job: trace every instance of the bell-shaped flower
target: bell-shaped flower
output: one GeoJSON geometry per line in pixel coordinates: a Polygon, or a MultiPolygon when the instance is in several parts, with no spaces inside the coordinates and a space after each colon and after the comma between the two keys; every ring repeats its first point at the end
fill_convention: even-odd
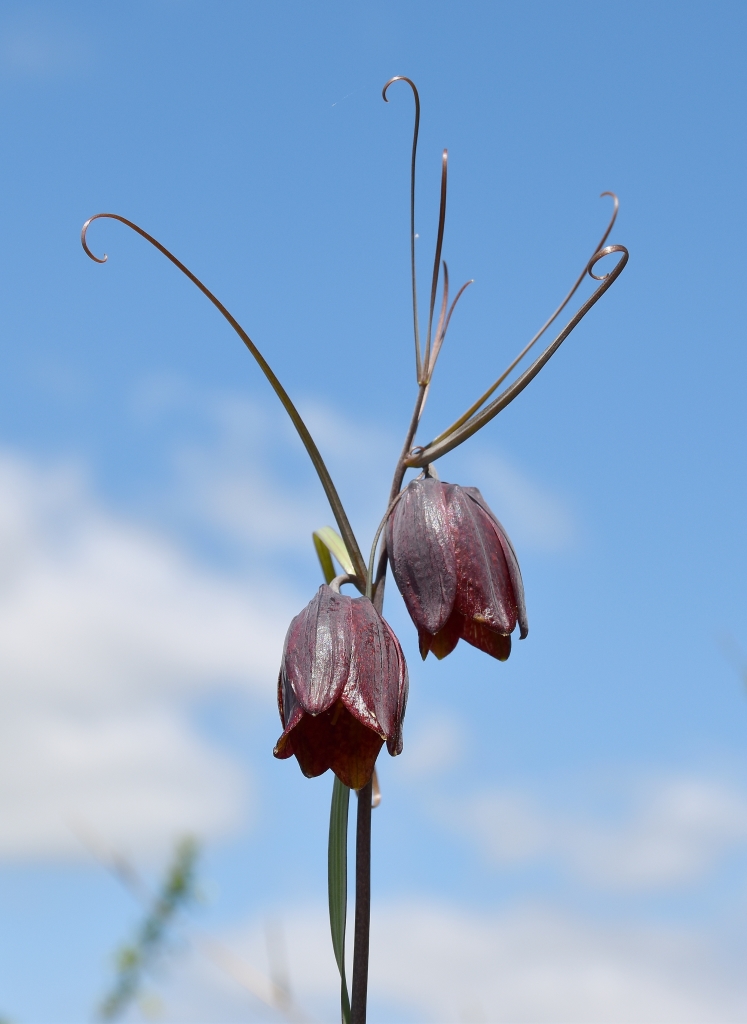
{"type": "Polygon", "coordinates": [[[514,549],[505,531],[477,489],[445,483],[427,474],[412,480],[390,515],[386,529],[386,545],[394,577],[412,619],[418,630],[420,651],[424,660],[430,650],[439,660],[452,652],[460,638],[503,662],[510,656],[512,632],[519,623],[521,639],[528,633],[522,578],[514,549]]]}
{"type": "Polygon", "coordinates": [[[336,580],[330,585],[322,585],[313,600],[292,621],[286,636],[278,684],[278,704],[284,731],[273,752],[278,759],[295,755],[305,776],[314,778],[330,768],[346,786],[358,790],[370,780],[377,757],[384,741],[391,756],[402,751],[402,727],[408,691],[408,675],[403,653],[395,634],[366,597],[351,598],[340,593],[336,580]]]}

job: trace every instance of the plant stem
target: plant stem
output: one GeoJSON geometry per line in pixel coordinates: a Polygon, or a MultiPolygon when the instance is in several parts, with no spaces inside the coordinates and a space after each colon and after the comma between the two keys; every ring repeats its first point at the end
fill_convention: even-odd
{"type": "MultiPolygon", "coordinates": [[[[419,423],[427,390],[427,384],[420,384],[411,420],[407,432],[400,457],[396,465],[389,498],[390,505],[399,493],[407,467],[406,463],[419,423]]],[[[381,550],[373,588],[373,603],[381,615],[383,609],[384,591],[387,563],[386,542],[385,537],[382,543],[381,550]]]]}
{"type": "MultiPolygon", "coordinates": [[[[544,352],[492,402],[465,422],[462,416],[458,422],[461,426],[449,433],[440,435],[443,439],[437,442],[431,442],[415,456],[406,457],[405,467],[421,468],[441,457],[461,444],[479,430],[514,400],[517,396],[536,376],[578,324],[621,274],[629,259],[629,251],[622,245],[612,245],[595,253],[587,268],[587,272],[601,283],[544,352]],[[608,274],[599,277],[593,274],[593,267],[604,257],[617,252],[622,254],[617,264],[608,274]]],[[[484,401],[484,395],[479,404],[484,401]]]]}
{"type": "Polygon", "coordinates": [[[371,834],[372,780],[357,792],[358,799],[356,841],[356,899],[351,1014],[351,1024],[366,1024],[369,952],[371,875],[371,834]]]}
{"type": "Polygon", "coordinates": [[[138,225],[118,214],[101,213],[93,216],[83,225],[81,236],[82,245],[89,257],[98,263],[105,263],[108,257],[99,258],[92,253],[87,244],[86,235],[89,225],[95,220],[102,218],[110,219],[120,222],[139,234],[170,260],[210,301],[236,332],[256,361],[290,417],[311,460],[324,490],[355,569],[356,576],[365,579],[366,565],[342,504],[323,459],[305,423],[269,365],[246,332],[223,304],[184,264],[156,239],[138,225]]]}

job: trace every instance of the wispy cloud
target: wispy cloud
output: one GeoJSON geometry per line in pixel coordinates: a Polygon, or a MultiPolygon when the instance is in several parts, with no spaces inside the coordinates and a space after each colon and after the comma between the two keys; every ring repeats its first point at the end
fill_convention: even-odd
{"type": "MultiPolygon", "coordinates": [[[[441,901],[411,900],[372,907],[370,1013],[388,1020],[552,1024],[649,1024],[653,1021],[690,1024],[743,1019],[747,1010],[747,989],[737,956],[729,957],[704,934],[647,925],[613,927],[545,907],[524,906],[502,911],[473,912],[441,901]]],[[[328,931],[325,909],[321,908],[291,909],[283,918],[291,980],[298,1003],[321,1019],[332,1019],[339,985],[329,942],[319,941],[328,931]]],[[[229,980],[190,970],[186,985],[192,1005],[201,1003],[204,1015],[228,1020],[237,990],[229,980]]],[[[266,950],[261,922],[251,922],[223,937],[224,942],[248,962],[266,971],[266,950]]],[[[185,1003],[185,991],[177,977],[166,995],[173,1009],[185,1003]]]]}
{"type": "Polygon", "coordinates": [[[0,454],[0,674],[4,709],[0,722],[0,856],[52,856],[73,851],[75,842],[65,822],[79,818],[108,839],[138,850],[151,849],[184,829],[214,835],[236,825],[243,815],[243,775],[226,756],[195,731],[188,714],[191,701],[227,685],[271,706],[285,626],[296,604],[265,580],[230,579],[207,567],[159,533],[112,514],[93,498],[80,473],[69,467],[42,469],[6,452],[0,454]]]}
{"type": "Polygon", "coordinates": [[[586,884],[624,891],[661,889],[694,882],[716,867],[730,852],[747,849],[747,795],[720,782],[694,777],[668,777],[633,784],[626,795],[627,810],[614,816],[564,813],[546,806],[530,793],[513,790],[493,790],[476,794],[437,811],[442,819],[470,836],[490,860],[505,866],[542,861],[558,863],[586,884]]]}
{"type": "MultiPolygon", "coordinates": [[[[333,521],[325,495],[292,425],[280,406],[271,400],[256,401],[228,393],[196,393],[177,380],[155,379],[144,382],[134,399],[133,411],[137,417],[154,423],[159,417],[189,410],[190,416],[204,427],[201,440],[182,444],[174,453],[173,499],[184,514],[249,551],[271,554],[311,550],[311,531],[333,521]]],[[[364,549],[385,509],[393,466],[398,454],[396,441],[386,432],[352,421],[320,402],[304,402],[301,411],[341,493],[348,514],[360,534],[359,542],[364,549]]]]}
{"type": "MultiPolygon", "coordinates": [[[[0,676],[4,700],[0,731],[0,857],[53,857],[73,855],[78,847],[69,823],[77,821],[110,843],[141,853],[156,850],[183,830],[214,837],[240,825],[246,814],[245,770],[199,731],[189,715],[194,702],[229,688],[272,707],[286,624],[305,602],[277,581],[277,556],[303,548],[312,560],[310,532],[331,519],[322,493],[280,411],[225,395],[195,396],[172,382],[155,383],[137,396],[134,413],[151,419],[196,404],[203,441],[179,448],[173,477],[156,500],[172,502],[197,525],[265,557],[253,560],[251,573],[240,567],[225,573],[195,555],[191,535],[180,543],[173,534],[112,510],[96,497],[80,466],[41,467],[19,455],[0,450],[0,676]]],[[[356,461],[363,444],[371,459],[366,482],[354,490],[352,511],[374,518],[367,488],[389,483],[372,479],[379,439],[317,406],[309,414],[331,461],[356,461]]]]}

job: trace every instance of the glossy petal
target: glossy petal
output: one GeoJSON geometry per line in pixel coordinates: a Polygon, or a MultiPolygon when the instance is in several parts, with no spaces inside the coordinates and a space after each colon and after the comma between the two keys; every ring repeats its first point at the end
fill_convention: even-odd
{"type": "Polygon", "coordinates": [[[417,478],[409,484],[387,523],[386,542],[393,574],[413,621],[419,629],[435,635],[444,626],[453,608],[456,594],[456,569],[447,504],[447,493],[441,481],[430,478],[417,478]]]}
{"type": "Polygon", "coordinates": [[[336,592],[324,584],[306,608],[292,620],[285,641],[282,666],[285,718],[288,719],[290,710],[296,702],[309,714],[316,715],[330,708],[339,698],[349,671],[352,644],[351,631],[352,599],[336,592]]]}
{"type": "Polygon", "coordinates": [[[312,778],[331,768],[346,785],[358,789],[369,780],[384,740],[393,755],[402,751],[402,722],[406,704],[408,680],[404,657],[394,633],[367,598],[351,599],[324,585],[304,611],[293,620],[287,634],[278,685],[278,703],[284,730],[275,748],[275,757],[286,758],[295,755],[304,774],[312,778]]]}
{"type": "Polygon", "coordinates": [[[335,706],[317,716],[303,715],[297,726],[280,738],[274,752],[277,758],[286,758],[295,755],[305,777],[316,777],[329,769],[333,770],[343,783],[353,789],[359,789],[370,780],[377,757],[383,744],[383,738],[360,723],[339,701],[335,706]]]}
{"type": "Polygon", "coordinates": [[[466,487],[462,489],[471,496],[490,518],[497,533],[504,552],[514,594],[517,611],[517,617],[520,628],[520,635],[523,640],[528,634],[528,623],[525,604],[523,582],[517,556],[509,537],[502,525],[490,508],[478,489],[471,487],[466,487]]]}
{"type": "Polygon", "coordinates": [[[430,651],[437,659],[442,660],[455,649],[462,635],[463,623],[463,616],[458,612],[454,611],[443,628],[437,634],[432,635],[423,631],[419,631],[419,644],[421,656],[424,661],[430,651]]]}
{"type": "Polygon", "coordinates": [[[446,657],[462,639],[500,660],[507,660],[511,649],[510,635],[519,622],[522,639],[528,631],[522,578],[514,549],[504,529],[476,488],[464,488],[425,476],[411,482],[387,523],[387,547],[394,577],[418,631],[420,652],[424,659],[430,651],[439,659],[446,657]]]}
{"type": "Polygon", "coordinates": [[[494,631],[484,624],[476,620],[463,619],[463,623],[461,637],[467,642],[500,661],[507,661],[511,651],[511,636],[494,631]]]}
{"type": "Polygon", "coordinates": [[[387,739],[390,753],[400,753],[402,748],[401,726],[407,700],[408,678],[404,657],[395,634],[366,598],[358,598],[353,601],[353,651],[348,679],[342,697],[343,703],[357,719],[387,739]]]}
{"type": "Polygon", "coordinates": [[[459,486],[449,485],[449,512],[457,570],[457,586],[456,609],[468,620],[475,619],[499,633],[510,634],[516,625],[516,605],[508,567],[502,546],[491,519],[475,501],[459,486]]]}

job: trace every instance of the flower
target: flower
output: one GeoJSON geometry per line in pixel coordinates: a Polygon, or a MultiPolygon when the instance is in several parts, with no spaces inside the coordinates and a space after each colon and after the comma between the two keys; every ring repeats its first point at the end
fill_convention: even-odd
{"type": "Polygon", "coordinates": [[[409,613],[418,630],[420,651],[424,660],[430,650],[440,660],[453,651],[460,638],[501,661],[508,659],[511,648],[511,634],[518,621],[522,640],[528,631],[521,574],[514,549],[505,531],[477,489],[442,482],[427,472],[409,484],[389,518],[386,529],[386,544],[392,571],[409,613]]]}
{"type": "Polygon", "coordinates": [[[324,584],[306,608],[292,620],[286,636],[278,684],[278,705],[284,730],[273,751],[276,758],[295,756],[305,776],[316,777],[331,768],[345,785],[358,790],[372,777],[375,762],[384,741],[391,756],[402,752],[402,727],[408,691],[408,674],[402,650],[395,634],[366,597],[353,598],[340,594],[336,579],[329,585],[324,584]]]}

